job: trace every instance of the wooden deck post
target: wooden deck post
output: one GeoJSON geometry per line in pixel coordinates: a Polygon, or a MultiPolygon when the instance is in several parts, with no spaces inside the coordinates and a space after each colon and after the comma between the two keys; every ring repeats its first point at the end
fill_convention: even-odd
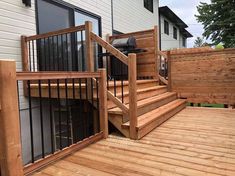
{"type": "Polygon", "coordinates": [[[158,54],[159,50],[159,37],[158,30],[158,26],[154,26],[154,42],[155,54],[154,52],[155,56],[155,65],[156,69],[155,67],[156,73],[156,78],[160,79],[158,78],[159,70],[159,52],[158,54]]]}
{"type": "Polygon", "coordinates": [[[94,52],[92,42],[91,36],[92,28],[92,22],[88,21],[86,21],[85,24],[86,41],[86,55],[87,71],[89,71],[93,72],[94,70],[94,52]]]}
{"type": "Polygon", "coordinates": [[[168,66],[167,64],[168,76],[168,91],[171,92],[172,91],[172,87],[171,72],[171,56],[170,51],[167,51],[167,60],[168,66]]]}
{"type": "Polygon", "coordinates": [[[137,139],[137,133],[136,129],[137,125],[137,68],[136,64],[137,64],[136,54],[129,54],[128,57],[128,71],[129,89],[129,112],[130,130],[130,138],[133,139],[137,139]]]}
{"type": "Polygon", "coordinates": [[[99,103],[100,119],[100,126],[101,132],[102,130],[104,134],[104,138],[107,138],[108,136],[108,118],[107,101],[107,82],[106,69],[99,69],[99,70],[101,77],[99,83],[99,103]]]}
{"type": "Polygon", "coordinates": [[[1,168],[2,176],[23,176],[23,169],[21,151],[20,128],[19,114],[18,103],[17,86],[16,77],[16,65],[14,61],[0,61],[0,164],[1,168]]]}
{"type": "Polygon", "coordinates": [[[28,53],[28,49],[27,45],[26,36],[21,36],[21,47],[22,63],[22,71],[29,71],[29,63],[28,59],[29,59],[28,53]]]}

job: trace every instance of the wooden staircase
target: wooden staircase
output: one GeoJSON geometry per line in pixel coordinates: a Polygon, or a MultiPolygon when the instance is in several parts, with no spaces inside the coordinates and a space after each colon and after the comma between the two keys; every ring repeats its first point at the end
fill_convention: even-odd
{"type": "MultiPolygon", "coordinates": [[[[180,111],[186,106],[186,101],[181,99],[177,99],[177,94],[174,92],[167,92],[167,86],[158,85],[158,82],[153,79],[151,80],[145,80],[137,81],[137,120],[138,122],[136,128],[137,138],[139,139],[147,134],[180,111]]],[[[129,129],[130,127],[128,114],[123,113],[123,111],[119,108],[110,100],[108,102],[108,117],[110,122],[126,137],[130,137],[129,129]]],[[[129,94],[127,89],[124,93],[124,104],[129,108],[129,94]]],[[[120,89],[117,89],[117,98],[121,97],[120,89]]],[[[128,85],[128,82],[125,84],[128,85]]],[[[112,85],[111,88],[112,90],[112,85]]]]}

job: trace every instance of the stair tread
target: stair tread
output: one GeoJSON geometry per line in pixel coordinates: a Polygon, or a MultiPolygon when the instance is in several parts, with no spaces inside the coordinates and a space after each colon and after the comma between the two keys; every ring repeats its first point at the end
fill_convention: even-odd
{"type": "MultiPolygon", "coordinates": [[[[141,100],[140,99],[137,103],[137,108],[140,108],[148,105],[155,102],[163,100],[166,98],[173,96],[177,95],[176,94],[175,92],[167,92],[165,93],[151,97],[141,100]]],[[[122,110],[120,108],[116,107],[111,109],[110,108],[109,113],[117,113],[115,114],[120,113],[118,114],[122,113],[122,110]]],[[[126,104],[127,107],[129,107],[129,104],[126,104]]]]}
{"type": "MultiPolygon", "coordinates": [[[[142,93],[150,91],[158,90],[168,88],[165,86],[161,86],[157,85],[159,86],[153,86],[146,88],[139,89],[137,90],[137,94],[140,93],[142,93]]],[[[123,95],[126,96],[130,93],[127,91],[125,92],[123,92],[123,95]]],[[[117,97],[121,97],[122,96],[122,93],[118,93],[116,95],[117,97]]]]}
{"type": "MultiPolygon", "coordinates": [[[[139,129],[155,120],[163,115],[168,112],[185,103],[186,103],[186,100],[181,99],[177,99],[167,104],[153,110],[138,117],[138,123],[137,128],[139,129]]],[[[129,127],[129,122],[127,122],[122,125],[124,127],[129,127]]]]}
{"type": "MultiPolygon", "coordinates": [[[[138,84],[141,84],[150,83],[154,82],[158,83],[158,80],[156,79],[150,79],[148,80],[138,80],[136,81],[138,86],[138,84]]],[[[114,86],[114,82],[115,81],[111,80],[107,83],[109,83],[109,87],[113,87],[114,86]]],[[[116,86],[121,86],[122,85],[121,81],[116,81],[116,86]]],[[[125,86],[129,84],[129,81],[123,81],[123,85],[125,85],[125,86]]]]}

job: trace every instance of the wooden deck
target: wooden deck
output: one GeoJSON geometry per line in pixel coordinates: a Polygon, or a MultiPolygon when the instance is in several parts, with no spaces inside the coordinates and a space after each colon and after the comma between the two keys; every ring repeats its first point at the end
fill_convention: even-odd
{"type": "Polygon", "coordinates": [[[42,170],[34,174],[34,176],[66,176],[89,175],[99,176],[114,175],[136,176],[139,175],[164,175],[166,176],[177,175],[203,176],[222,175],[235,176],[235,110],[229,109],[191,108],[193,107],[188,107],[166,122],[139,141],[135,141],[125,138],[119,136],[111,135],[105,140],[100,141],[74,154],[46,167],[42,170]]]}

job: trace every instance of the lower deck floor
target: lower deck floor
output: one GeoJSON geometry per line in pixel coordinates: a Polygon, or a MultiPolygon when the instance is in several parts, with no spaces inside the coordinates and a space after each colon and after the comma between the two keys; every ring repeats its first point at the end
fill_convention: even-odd
{"type": "Polygon", "coordinates": [[[69,176],[92,175],[97,176],[116,175],[135,176],[150,175],[155,176],[159,175],[164,176],[176,176],[180,175],[197,176],[214,176],[218,175],[231,176],[235,176],[235,110],[229,109],[197,108],[195,107],[188,107],[160,126],[140,140],[135,141],[116,135],[111,135],[106,139],[98,142],[67,157],[52,164],[32,175],[35,176],[69,176]]]}

